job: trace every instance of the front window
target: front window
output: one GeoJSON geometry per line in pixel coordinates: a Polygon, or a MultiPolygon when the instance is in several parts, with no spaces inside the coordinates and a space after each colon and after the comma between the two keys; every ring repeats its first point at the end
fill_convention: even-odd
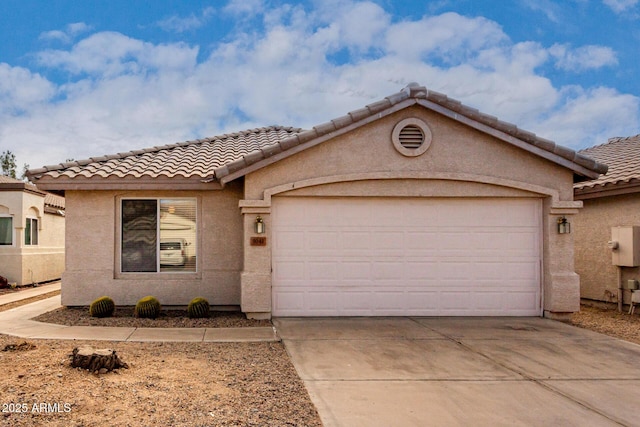
{"type": "Polygon", "coordinates": [[[13,218],[9,217],[0,217],[0,246],[13,245],[13,218]]]}
{"type": "Polygon", "coordinates": [[[26,218],[25,237],[25,245],[38,245],[38,220],[34,218],[26,218]]]}
{"type": "Polygon", "coordinates": [[[195,272],[197,252],[196,241],[196,199],[124,199],[122,203],[122,215],[121,272],[195,272]]]}

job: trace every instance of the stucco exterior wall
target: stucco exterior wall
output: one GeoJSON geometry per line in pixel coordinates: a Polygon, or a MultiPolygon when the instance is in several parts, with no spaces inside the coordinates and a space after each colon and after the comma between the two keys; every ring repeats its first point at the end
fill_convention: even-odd
{"type": "MultiPolygon", "coordinates": [[[[581,297],[588,299],[610,302],[618,302],[618,276],[617,267],[612,264],[612,251],[607,247],[607,242],[611,240],[611,228],[617,226],[640,226],[640,197],[636,194],[623,195],[584,200],[584,207],[576,217],[574,222],[576,271],[581,277],[581,297]]],[[[640,267],[621,267],[623,284],[629,279],[640,279],[640,267]]],[[[628,303],[630,296],[629,291],[624,291],[624,303],[628,303]]]]}
{"type": "Polygon", "coordinates": [[[396,113],[290,157],[250,174],[246,178],[245,199],[262,199],[264,189],[286,183],[324,176],[379,172],[417,172],[434,174],[470,174],[524,182],[556,189],[562,200],[573,200],[572,172],[557,165],[442,116],[421,107],[411,107],[396,113]],[[433,135],[431,146],[423,155],[412,158],[406,157],[397,152],[391,141],[391,132],[396,123],[404,118],[419,117],[429,125],[433,135]]]}
{"type": "Polygon", "coordinates": [[[258,317],[266,316],[270,308],[270,271],[264,266],[270,266],[270,247],[252,247],[247,243],[251,234],[250,226],[258,214],[265,220],[269,237],[271,197],[300,196],[480,197],[537,197],[544,200],[543,217],[543,309],[548,316],[560,317],[579,309],[579,278],[573,270],[573,235],[557,235],[556,219],[563,214],[571,218],[581,204],[573,202],[573,173],[567,169],[499,140],[420,107],[411,107],[305,150],[249,174],[245,178],[245,198],[242,202],[246,230],[243,280],[242,310],[258,317]],[[418,116],[428,124],[433,135],[431,146],[424,154],[416,157],[404,157],[394,147],[390,138],[393,128],[401,119],[418,116]]]}
{"type": "Polygon", "coordinates": [[[67,266],[63,278],[62,305],[73,306],[89,305],[95,298],[105,295],[112,297],[117,305],[132,305],[146,295],[155,295],[163,305],[185,305],[196,296],[206,297],[213,306],[240,305],[240,273],[242,269],[242,219],[238,207],[242,192],[242,182],[228,184],[224,191],[70,191],[66,191],[67,221],[66,237],[67,243],[67,266]],[[197,244],[197,273],[119,273],[120,250],[118,245],[120,228],[119,204],[122,197],[131,198],[151,198],[192,197],[198,199],[197,214],[198,239],[197,244]]]}
{"type": "Polygon", "coordinates": [[[44,213],[44,195],[23,191],[1,191],[0,196],[0,209],[12,217],[14,230],[13,245],[9,246],[0,246],[0,274],[8,278],[10,282],[14,282],[19,286],[59,279],[64,271],[64,247],[65,219],[61,216],[44,213]],[[27,217],[38,219],[38,245],[25,245],[24,231],[27,217]]]}

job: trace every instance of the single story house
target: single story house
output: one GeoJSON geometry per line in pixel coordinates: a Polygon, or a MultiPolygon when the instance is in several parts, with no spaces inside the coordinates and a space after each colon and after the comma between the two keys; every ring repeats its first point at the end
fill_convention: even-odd
{"type": "Polygon", "coordinates": [[[68,306],[86,305],[104,293],[125,306],[150,293],[166,305],[185,305],[195,296],[205,296],[215,305],[239,307],[248,317],[293,316],[485,316],[545,316],[561,318],[579,309],[579,276],[574,272],[573,234],[560,234],[558,221],[571,222],[583,203],[573,200],[573,182],[597,178],[607,166],[412,82],[398,93],[308,130],[274,126],[33,169],[28,174],[43,189],[65,192],[67,209],[67,267],[63,277],[62,302],[68,306]],[[168,248],[166,217],[176,214],[195,224],[195,238],[188,226],[183,231],[192,256],[168,248]]]}
{"type": "Polygon", "coordinates": [[[624,304],[630,303],[631,294],[627,287],[628,280],[640,280],[640,247],[635,248],[624,244],[624,237],[617,234],[627,232],[631,234],[639,233],[640,228],[640,135],[612,138],[606,143],[582,150],[580,153],[607,164],[609,169],[608,173],[594,180],[579,182],[574,185],[574,198],[583,202],[584,208],[575,220],[575,240],[576,270],[581,277],[581,296],[586,299],[624,304]],[[610,247],[609,241],[618,241],[619,248],[610,247]],[[630,260],[619,259],[626,253],[632,255],[630,260]]]}
{"type": "Polygon", "coordinates": [[[40,283],[60,278],[64,270],[65,260],[65,197],[44,192],[32,184],[4,176],[0,176],[0,276],[7,278],[9,282],[21,286],[40,283]]]}

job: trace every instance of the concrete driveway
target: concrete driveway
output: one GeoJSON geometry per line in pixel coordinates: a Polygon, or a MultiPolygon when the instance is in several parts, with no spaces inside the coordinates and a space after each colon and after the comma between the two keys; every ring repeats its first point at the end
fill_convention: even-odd
{"type": "Polygon", "coordinates": [[[640,426],[640,346],[543,318],[277,318],[274,323],[326,427],[337,426],[588,426],[640,426]]]}

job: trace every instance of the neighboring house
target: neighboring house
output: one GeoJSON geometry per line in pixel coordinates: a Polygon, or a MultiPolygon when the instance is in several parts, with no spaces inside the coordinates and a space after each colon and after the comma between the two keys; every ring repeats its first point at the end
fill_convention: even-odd
{"type": "Polygon", "coordinates": [[[21,286],[49,281],[60,278],[64,270],[65,262],[65,201],[63,197],[41,191],[35,185],[4,176],[0,176],[0,275],[7,278],[9,282],[21,286]]]}
{"type": "Polygon", "coordinates": [[[561,318],[579,309],[579,278],[574,271],[573,234],[558,234],[557,220],[565,217],[571,222],[582,204],[573,200],[573,181],[597,178],[606,166],[413,83],[394,95],[309,130],[273,126],[30,170],[29,175],[43,189],[65,191],[67,207],[67,268],[63,277],[62,302],[66,306],[86,305],[103,294],[113,297],[118,305],[134,304],[139,298],[152,293],[165,305],[184,305],[197,296],[207,297],[213,305],[238,306],[250,317],[289,316],[432,315],[545,316],[561,318]],[[162,265],[167,214],[177,215],[195,224],[196,237],[183,230],[194,254],[185,265],[162,265]]]}
{"type": "MultiPolygon", "coordinates": [[[[623,295],[623,303],[630,303],[630,292],[624,289],[629,279],[640,279],[639,263],[635,266],[621,266],[619,270],[613,263],[613,250],[607,245],[612,239],[612,228],[623,226],[640,226],[640,135],[621,138],[612,138],[606,143],[580,151],[585,155],[605,163],[609,166],[609,171],[595,180],[581,182],[574,185],[574,198],[584,202],[584,208],[577,217],[575,223],[575,236],[576,270],[581,277],[581,296],[587,299],[610,302],[620,302],[619,295],[623,295]],[[623,290],[619,293],[620,283],[623,290]]],[[[615,255],[629,248],[621,247],[615,255]]],[[[640,255],[640,248],[635,248],[635,253],[640,255]]]]}

